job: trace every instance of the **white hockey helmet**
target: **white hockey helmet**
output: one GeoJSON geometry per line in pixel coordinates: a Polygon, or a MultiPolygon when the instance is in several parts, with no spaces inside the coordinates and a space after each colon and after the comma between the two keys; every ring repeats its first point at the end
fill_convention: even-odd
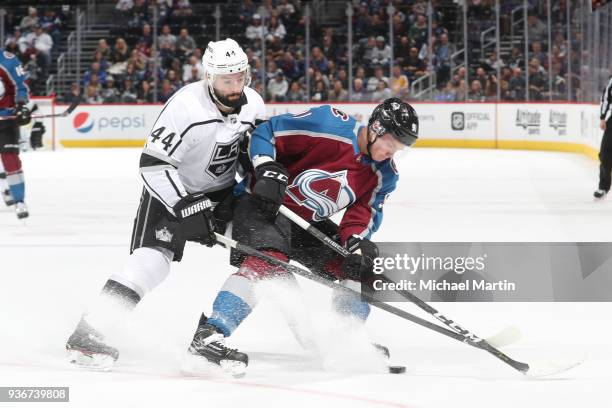
{"type": "Polygon", "coordinates": [[[250,73],[250,68],[247,56],[237,42],[229,38],[218,42],[209,41],[202,59],[202,63],[204,68],[206,80],[211,93],[216,102],[229,109],[236,107],[238,102],[233,102],[227,99],[226,96],[215,90],[215,78],[224,75],[233,75],[243,73],[244,86],[248,86],[251,80],[250,73]]]}

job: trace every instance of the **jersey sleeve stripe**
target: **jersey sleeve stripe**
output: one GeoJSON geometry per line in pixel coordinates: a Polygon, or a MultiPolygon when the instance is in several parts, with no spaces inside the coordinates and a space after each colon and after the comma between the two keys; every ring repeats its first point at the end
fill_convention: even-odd
{"type": "Polygon", "coordinates": [[[323,133],[304,130],[300,129],[301,130],[290,130],[274,131],[274,137],[301,136],[306,136],[316,138],[324,138],[348,144],[353,146],[353,141],[346,137],[327,133],[323,133]]]}
{"type": "Polygon", "coordinates": [[[610,105],[612,101],[612,77],[611,77],[603,93],[602,92],[601,102],[600,115],[600,119],[604,120],[610,108],[610,105]]]}
{"type": "Polygon", "coordinates": [[[150,167],[167,166],[171,166],[174,168],[178,167],[169,162],[153,156],[146,153],[142,153],[141,156],[139,165],[141,169],[150,167]]]}
{"type": "Polygon", "coordinates": [[[171,157],[165,155],[154,150],[145,147],[141,156],[141,160],[141,164],[140,167],[144,167],[142,164],[143,157],[142,156],[145,155],[149,156],[153,159],[150,160],[156,159],[164,163],[170,164],[171,165],[176,168],[179,166],[179,162],[171,157]]]}
{"type": "Polygon", "coordinates": [[[143,181],[151,195],[154,196],[168,208],[173,208],[155,191],[147,181],[146,177],[141,172],[141,176],[143,180],[143,181]]]}
{"type": "Polygon", "coordinates": [[[180,191],[173,179],[168,170],[165,170],[166,177],[167,177],[179,198],[183,198],[183,196],[180,191]]]}

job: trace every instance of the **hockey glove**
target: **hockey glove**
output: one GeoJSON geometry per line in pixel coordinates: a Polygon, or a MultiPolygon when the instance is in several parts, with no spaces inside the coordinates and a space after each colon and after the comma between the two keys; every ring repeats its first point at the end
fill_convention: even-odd
{"type": "Polygon", "coordinates": [[[354,235],[348,239],[346,247],[352,253],[345,258],[342,267],[344,273],[346,278],[362,282],[368,282],[373,275],[374,259],[378,257],[379,251],[376,244],[367,239],[354,235]]]}
{"type": "Polygon", "coordinates": [[[15,110],[16,121],[19,126],[27,125],[31,120],[31,113],[29,108],[22,103],[18,103],[15,110]]]}
{"type": "Polygon", "coordinates": [[[30,144],[33,149],[42,148],[43,146],[43,136],[45,132],[45,127],[43,123],[37,120],[33,125],[30,136],[30,144]]]}
{"type": "Polygon", "coordinates": [[[256,181],[253,187],[252,192],[253,197],[257,199],[259,207],[267,219],[274,219],[278,212],[280,206],[283,202],[285,196],[288,183],[288,172],[281,164],[275,161],[268,161],[256,167],[255,172],[256,181]]]}
{"type": "Polygon", "coordinates": [[[212,247],[216,242],[215,231],[216,225],[211,201],[202,193],[193,193],[181,199],[173,208],[175,215],[179,219],[181,235],[185,240],[194,241],[207,246],[212,247]]]}

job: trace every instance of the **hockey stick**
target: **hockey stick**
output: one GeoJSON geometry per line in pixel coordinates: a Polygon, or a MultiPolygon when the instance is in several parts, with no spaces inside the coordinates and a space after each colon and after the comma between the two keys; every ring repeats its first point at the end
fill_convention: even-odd
{"type": "MultiPolygon", "coordinates": [[[[343,257],[349,256],[351,252],[319,230],[285,206],[281,205],[279,212],[318,239],[343,257]]],[[[396,292],[425,311],[433,316],[447,326],[461,334],[477,342],[486,341],[480,338],[450,319],[443,315],[429,304],[410,292],[405,290],[397,290],[396,292]]],[[[520,336],[517,329],[507,329],[497,336],[496,344],[500,345],[509,343],[513,339],[520,336]]],[[[379,275],[380,279],[389,283],[394,283],[391,280],[383,275],[379,275]]]]}
{"type": "MultiPolygon", "coordinates": [[[[31,115],[31,119],[39,119],[52,118],[65,117],[72,113],[80,103],[80,98],[77,98],[66,110],[60,113],[54,114],[49,114],[31,115]]],[[[0,121],[7,120],[14,120],[18,117],[15,114],[10,116],[6,116],[0,117],[0,121]]]]}
{"type": "Polygon", "coordinates": [[[373,306],[386,311],[397,316],[459,341],[466,343],[474,347],[485,350],[523,374],[528,374],[530,367],[528,364],[514,360],[492,346],[484,340],[479,338],[468,332],[469,335],[467,335],[445,328],[416,316],[403,310],[379,301],[373,296],[367,293],[361,293],[341,285],[335,282],[309,272],[301,268],[282,261],[272,256],[219,234],[215,233],[218,242],[227,248],[233,248],[250,255],[255,256],[271,264],[282,267],[289,272],[293,273],[331,288],[341,290],[355,295],[359,295],[373,306]]]}

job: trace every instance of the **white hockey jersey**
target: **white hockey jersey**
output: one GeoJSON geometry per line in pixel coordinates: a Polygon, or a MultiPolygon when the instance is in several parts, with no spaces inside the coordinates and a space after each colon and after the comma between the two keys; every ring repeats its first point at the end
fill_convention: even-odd
{"type": "Polygon", "coordinates": [[[245,87],[240,110],[235,114],[223,115],[212,100],[207,86],[204,80],[183,87],[167,101],[154,124],[145,144],[140,163],[140,172],[147,190],[170,210],[181,198],[190,193],[201,192],[210,193],[230,187],[234,183],[239,145],[245,131],[254,129],[265,117],[265,107],[261,96],[251,88],[245,87]]]}

